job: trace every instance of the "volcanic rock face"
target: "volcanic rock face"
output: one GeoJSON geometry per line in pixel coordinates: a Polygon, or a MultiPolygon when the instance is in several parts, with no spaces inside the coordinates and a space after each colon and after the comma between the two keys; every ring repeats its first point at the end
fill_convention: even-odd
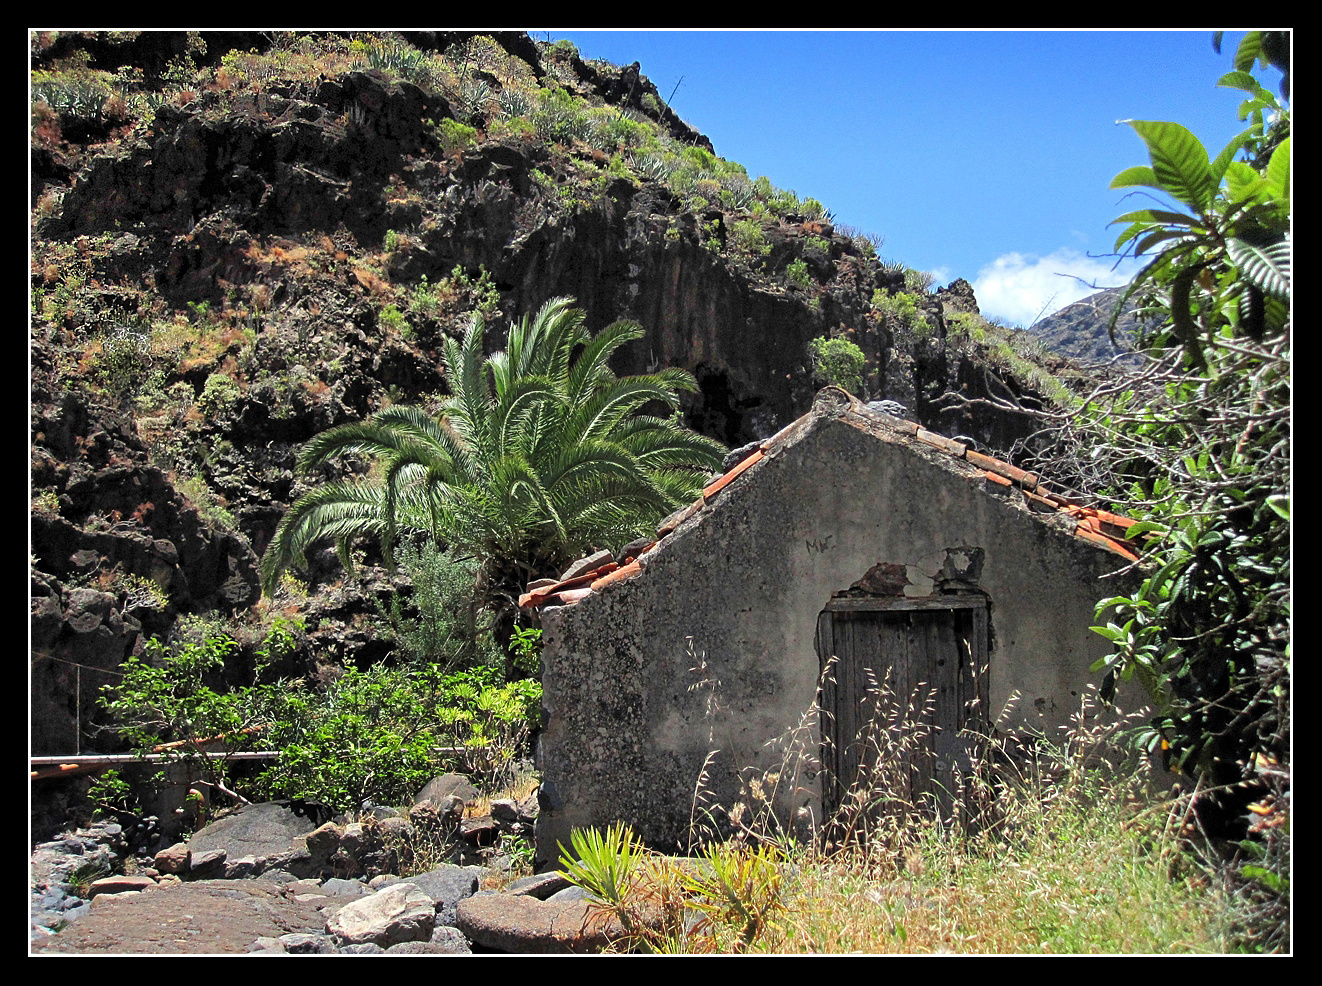
{"type": "MultiPolygon", "coordinates": [[[[33,753],[67,753],[93,742],[98,691],[125,658],[190,615],[216,614],[250,627],[237,668],[245,667],[262,632],[256,564],[288,505],[306,489],[296,471],[298,447],[316,434],[395,402],[421,402],[443,390],[439,349],[481,307],[497,326],[560,295],[574,296],[593,332],[622,317],[640,322],[647,336],[621,352],[619,374],[683,365],[701,385],[682,408],[689,425],[734,447],[769,435],[806,410],[816,389],[806,349],[817,336],[849,338],[867,355],[867,396],[895,399],[932,430],[972,435],[1005,448],[1028,423],[982,410],[951,410],[938,400],[949,389],[977,398],[986,386],[976,367],[946,351],[942,301],[924,295],[931,336],[903,337],[874,311],[873,295],[903,289],[904,273],[883,267],[861,236],[843,236],[829,221],[784,209],[751,213],[753,182],[742,205],[704,185],[703,205],[631,153],[608,154],[573,136],[549,140],[493,109],[516,77],[622,110],[687,148],[685,161],[711,164],[711,143],[679,120],[635,65],[617,68],[554,52],[524,35],[499,34],[485,50],[502,67],[468,72],[486,100],[362,67],[257,73],[241,85],[233,73],[272,51],[267,36],[208,34],[192,88],[174,89],[135,122],[106,103],[94,111],[42,110],[32,146],[34,217],[31,446],[32,514],[33,753]]],[[[378,576],[350,584],[329,553],[314,554],[302,613],[320,661],[372,660],[389,648],[369,620],[395,586],[378,576]]],[[[180,36],[101,32],[83,38],[92,69],[157,79],[192,49],[180,36]]],[[[474,41],[468,32],[418,32],[405,38],[432,53],[474,41]]],[[[63,35],[34,55],[34,67],[56,67],[78,47],[78,37],[63,35]]],[[[952,284],[945,303],[976,312],[972,291],[952,284]]]]}

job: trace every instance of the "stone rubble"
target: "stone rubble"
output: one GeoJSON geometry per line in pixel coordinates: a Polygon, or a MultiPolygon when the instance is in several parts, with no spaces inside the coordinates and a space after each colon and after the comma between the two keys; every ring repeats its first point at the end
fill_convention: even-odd
{"type": "Polygon", "coordinates": [[[467,790],[451,779],[439,778],[430,783],[407,813],[368,812],[361,821],[315,825],[312,818],[294,818],[285,802],[249,806],[198,831],[189,841],[133,849],[119,824],[101,821],[35,846],[30,865],[32,943],[52,943],[62,927],[102,906],[170,884],[203,880],[273,881],[272,892],[313,904],[325,917],[325,930],[259,937],[246,948],[251,954],[467,954],[473,952],[598,952],[621,930],[598,919],[582,893],[558,871],[508,880],[511,861],[492,851],[509,837],[529,837],[536,814],[536,799],[493,801],[489,816],[462,820],[467,790]],[[438,832],[449,833],[448,855],[428,870],[405,877],[397,875],[401,858],[423,859],[438,832]],[[482,890],[483,881],[503,886],[500,891],[482,890]]]}

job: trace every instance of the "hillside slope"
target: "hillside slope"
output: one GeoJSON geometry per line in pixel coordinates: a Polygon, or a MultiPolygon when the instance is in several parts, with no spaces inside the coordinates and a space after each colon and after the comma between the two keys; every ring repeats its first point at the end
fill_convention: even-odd
{"type": "Polygon", "coordinates": [[[1135,336],[1139,325],[1132,310],[1125,312],[1116,322],[1113,342],[1109,327],[1111,317],[1126,288],[1122,286],[1097,292],[1041,319],[1032,326],[1031,332],[1055,353],[1084,362],[1106,362],[1128,350],[1127,345],[1135,336]]]}
{"type": "Polygon", "coordinates": [[[527,35],[420,32],[404,36],[117,32],[32,35],[31,488],[32,492],[32,753],[63,753],[95,743],[97,690],[148,637],[177,631],[182,617],[221,619],[243,647],[235,665],[242,668],[276,614],[298,610],[308,632],[287,673],[383,657],[392,645],[375,621],[379,603],[397,590],[371,563],[349,580],[328,550],[305,574],[305,598],[260,601],[255,565],[287,506],[306,488],[294,469],[299,446],[329,426],[361,418],[388,403],[425,402],[443,389],[437,349],[478,307],[501,323],[561,294],[576,297],[594,331],[621,317],[639,320],[647,336],[624,351],[619,373],[677,364],[695,373],[702,388],[683,408],[689,425],[732,446],[769,435],[806,409],[816,388],[807,349],[815,337],[851,339],[867,356],[864,397],[896,399],[927,427],[1003,451],[1032,431],[1031,421],[976,402],[991,391],[1036,401],[1058,384],[1021,338],[982,323],[967,283],[930,293],[918,273],[877,257],[871,238],[835,225],[826,209],[722,159],[666,106],[638,67],[582,62],[570,45],[535,43],[527,35]]]}

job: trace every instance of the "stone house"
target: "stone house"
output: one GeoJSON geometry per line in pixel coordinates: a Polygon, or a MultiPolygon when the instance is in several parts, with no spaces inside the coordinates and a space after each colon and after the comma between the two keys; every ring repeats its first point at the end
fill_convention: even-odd
{"type": "Polygon", "coordinates": [[[901,774],[913,800],[947,798],[954,771],[968,760],[968,731],[1054,731],[1068,722],[1109,644],[1091,630],[1097,599],[1116,593],[1136,554],[1123,535],[1131,522],[1052,494],[1037,477],[826,388],[811,409],[710,485],[700,500],[663,522],[654,543],[584,560],[554,583],[533,583],[521,604],[542,607],[544,711],[539,757],[543,780],[537,835],[537,866],[554,865],[573,828],[624,820],[652,847],[670,852],[686,846],[699,820],[728,832],[731,822],[770,807],[782,824],[815,829],[831,816],[854,779],[886,766],[887,756],[861,748],[854,738],[889,692],[922,706],[920,737],[901,774]]]}

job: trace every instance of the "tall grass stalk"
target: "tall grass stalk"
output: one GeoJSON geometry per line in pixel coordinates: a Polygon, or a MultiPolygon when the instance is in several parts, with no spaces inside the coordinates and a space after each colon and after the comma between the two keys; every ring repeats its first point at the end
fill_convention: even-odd
{"type": "Polygon", "coordinates": [[[978,751],[973,764],[942,797],[914,789],[912,765],[922,760],[931,733],[930,696],[923,685],[899,702],[884,681],[872,682],[867,700],[872,710],[860,738],[869,751],[861,777],[841,796],[835,816],[807,825],[787,824],[776,809],[802,801],[804,780],[820,771],[821,708],[813,707],[779,742],[783,761],[774,769],[744,774],[740,802],[722,809],[705,793],[710,756],[695,794],[695,827],[711,835],[717,817],[728,815],[735,837],[707,842],[695,861],[672,860],[630,848],[632,899],[649,908],[626,915],[610,908],[633,933],[620,947],[666,952],[859,953],[991,953],[1187,954],[1224,952],[1229,948],[1230,899],[1176,845],[1184,805],[1151,794],[1146,765],[1135,762],[1118,741],[1131,718],[1097,705],[1086,692],[1073,719],[1060,735],[1010,739],[1002,720],[966,747],[978,751]]]}

